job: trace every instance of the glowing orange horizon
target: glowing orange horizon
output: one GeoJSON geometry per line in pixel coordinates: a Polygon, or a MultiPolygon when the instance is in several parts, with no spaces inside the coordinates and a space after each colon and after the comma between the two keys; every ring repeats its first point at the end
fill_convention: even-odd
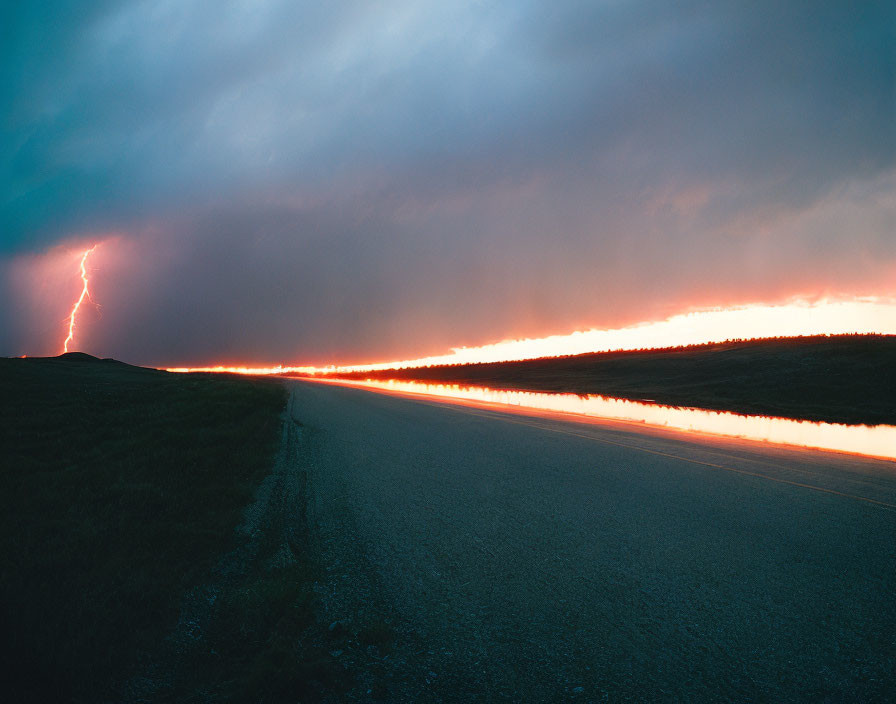
{"type": "Polygon", "coordinates": [[[365,364],[314,366],[286,366],[218,365],[202,367],[170,367],[171,372],[224,372],[257,375],[293,373],[309,375],[350,373],[433,366],[516,361],[600,352],[671,348],[729,341],[823,335],[860,334],[896,334],[896,300],[874,297],[833,301],[825,300],[813,303],[799,301],[778,305],[759,304],[722,309],[700,310],[673,316],[663,321],[639,324],[617,329],[603,330],[594,329],[535,339],[508,340],[478,347],[453,348],[449,354],[403,360],[365,364]]]}
{"type": "Polygon", "coordinates": [[[86,261],[89,255],[96,249],[98,245],[94,246],[84,251],[80,261],[80,274],[83,284],[80,296],[74,305],[68,319],[69,323],[68,330],[68,335],[65,340],[63,346],[63,354],[68,352],[69,343],[73,341],[76,321],[76,316],[85,298],[90,299],[88,287],[88,279],[86,267],[86,261]]]}

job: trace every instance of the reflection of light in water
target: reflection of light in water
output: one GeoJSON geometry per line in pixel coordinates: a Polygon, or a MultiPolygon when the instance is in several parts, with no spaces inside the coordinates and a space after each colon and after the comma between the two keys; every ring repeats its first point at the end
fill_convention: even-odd
{"type": "Polygon", "coordinates": [[[454,348],[450,354],[415,359],[367,364],[320,367],[302,366],[251,367],[238,365],[195,368],[169,368],[169,371],[212,371],[257,374],[296,373],[301,374],[363,372],[379,370],[441,365],[500,362],[620,350],[651,349],[695,345],[729,340],[862,333],[896,334],[896,301],[876,298],[845,301],[775,305],[756,305],[734,308],[698,311],[674,316],[666,320],[610,330],[588,330],[536,339],[512,340],[471,348],[454,348]]]}
{"type": "Polygon", "coordinates": [[[896,426],[882,425],[876,426],[846,425],[757,416],[750,416],[688,408],[678,408],[596,396],[580,396],[573,394],[557,394],[399,381],[349,381],[339,380],[331,383],[446,398],[461,399],[558,412],[571,413],[611,419],[642,422],[652,425],[719,435],[896,459],[896,426]]]}

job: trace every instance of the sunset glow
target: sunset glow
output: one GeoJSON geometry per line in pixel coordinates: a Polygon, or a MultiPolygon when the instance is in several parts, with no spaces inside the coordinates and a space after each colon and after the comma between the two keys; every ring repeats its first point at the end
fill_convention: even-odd
{"type": "Polygon", "coordinates": [[[480,387],[395,381],[356,381],[340,380],[333,383],[390,392],[493,404],[511,409],[529,409],[643,423],[653,426],[817,449],[837,451],[896,460],[896,426],[884,425],[870,426],[804,421],[666,406],[592,395],[580,396],[575,394],[498,390],[480,387]]]}
{"type": "Polygon", "coordinates": [[[877,298],[859,298],[847,301],[797,302],[780,305],[753,305],[741,307],[695,311],[673,316],[663,321],[607,330],[594,329],[535,339],[508,340],[478,347],[456,347],[448,354],[419,358],[364,364],[316,366],[292,366],[280,365],[271,367],[227,365],[190,368],[182,367],[167,369],[180,372],[205,371],[251,374],[334,374],[432,366],[514,361],[600,352],[677,347],[735,340],[821,335],[860,334],[896,334],[896,301],[877,298]]]}
{"type": "Polygon", "coordinates": [[[90,254],[95,250],[98,245],[92,247],[84,251],[81,257],[80,264],[80,275],[82,282],[82,289],[79,297],[75,303],[68,317],[68,334],[63,344],[63,353],[69,352],[69,344],[73,342],[76,322],[76,316],[85,298],[90,300],[90,296],[88,288],[88,277],[86,267],[86,262],[90,254]]]}

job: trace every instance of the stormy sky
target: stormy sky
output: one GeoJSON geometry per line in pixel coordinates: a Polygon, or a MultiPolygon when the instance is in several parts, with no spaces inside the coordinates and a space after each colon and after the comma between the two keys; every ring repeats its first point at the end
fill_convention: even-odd
{"type": "Polygon", "coordinates": [[[829,296],[896,295],[896,23],[893,2],[592,2],[534,1],[458,2],[126,1],[7,3],[0,13],[0,184],[0,355],[57,354],[66,331],[65,316],[80,290],[79,251],[101,242],[90,262],[92,305],[84,307],[76,348],[142,364],[358,362],[441,353],[450,347],[658,319],[690,308],[829,296]]]}

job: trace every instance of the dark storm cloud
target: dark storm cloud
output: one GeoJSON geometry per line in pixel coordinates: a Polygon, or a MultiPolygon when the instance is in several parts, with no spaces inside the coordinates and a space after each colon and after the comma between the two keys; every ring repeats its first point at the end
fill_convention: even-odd
{"type": "MultiPolygon", "coordinates": [[[[896,149],[893,3],[519,3],[271,2],[154,2],[26,4],[5,11],[2,83],[6,104],[0,161],[2,250],[9,257],[98,232],[114,231],[131,244],[139,265],[106,271],[106,318],[90,335],[104,350],[142,361],[374,357],[584,326],[618,324],[696,302],[719,303],[797,293],[816,295],[885,280],[896,268],[892,189],[896,149]]],[[[27,345],[7,311],[5,353],[27,345]]]]}

